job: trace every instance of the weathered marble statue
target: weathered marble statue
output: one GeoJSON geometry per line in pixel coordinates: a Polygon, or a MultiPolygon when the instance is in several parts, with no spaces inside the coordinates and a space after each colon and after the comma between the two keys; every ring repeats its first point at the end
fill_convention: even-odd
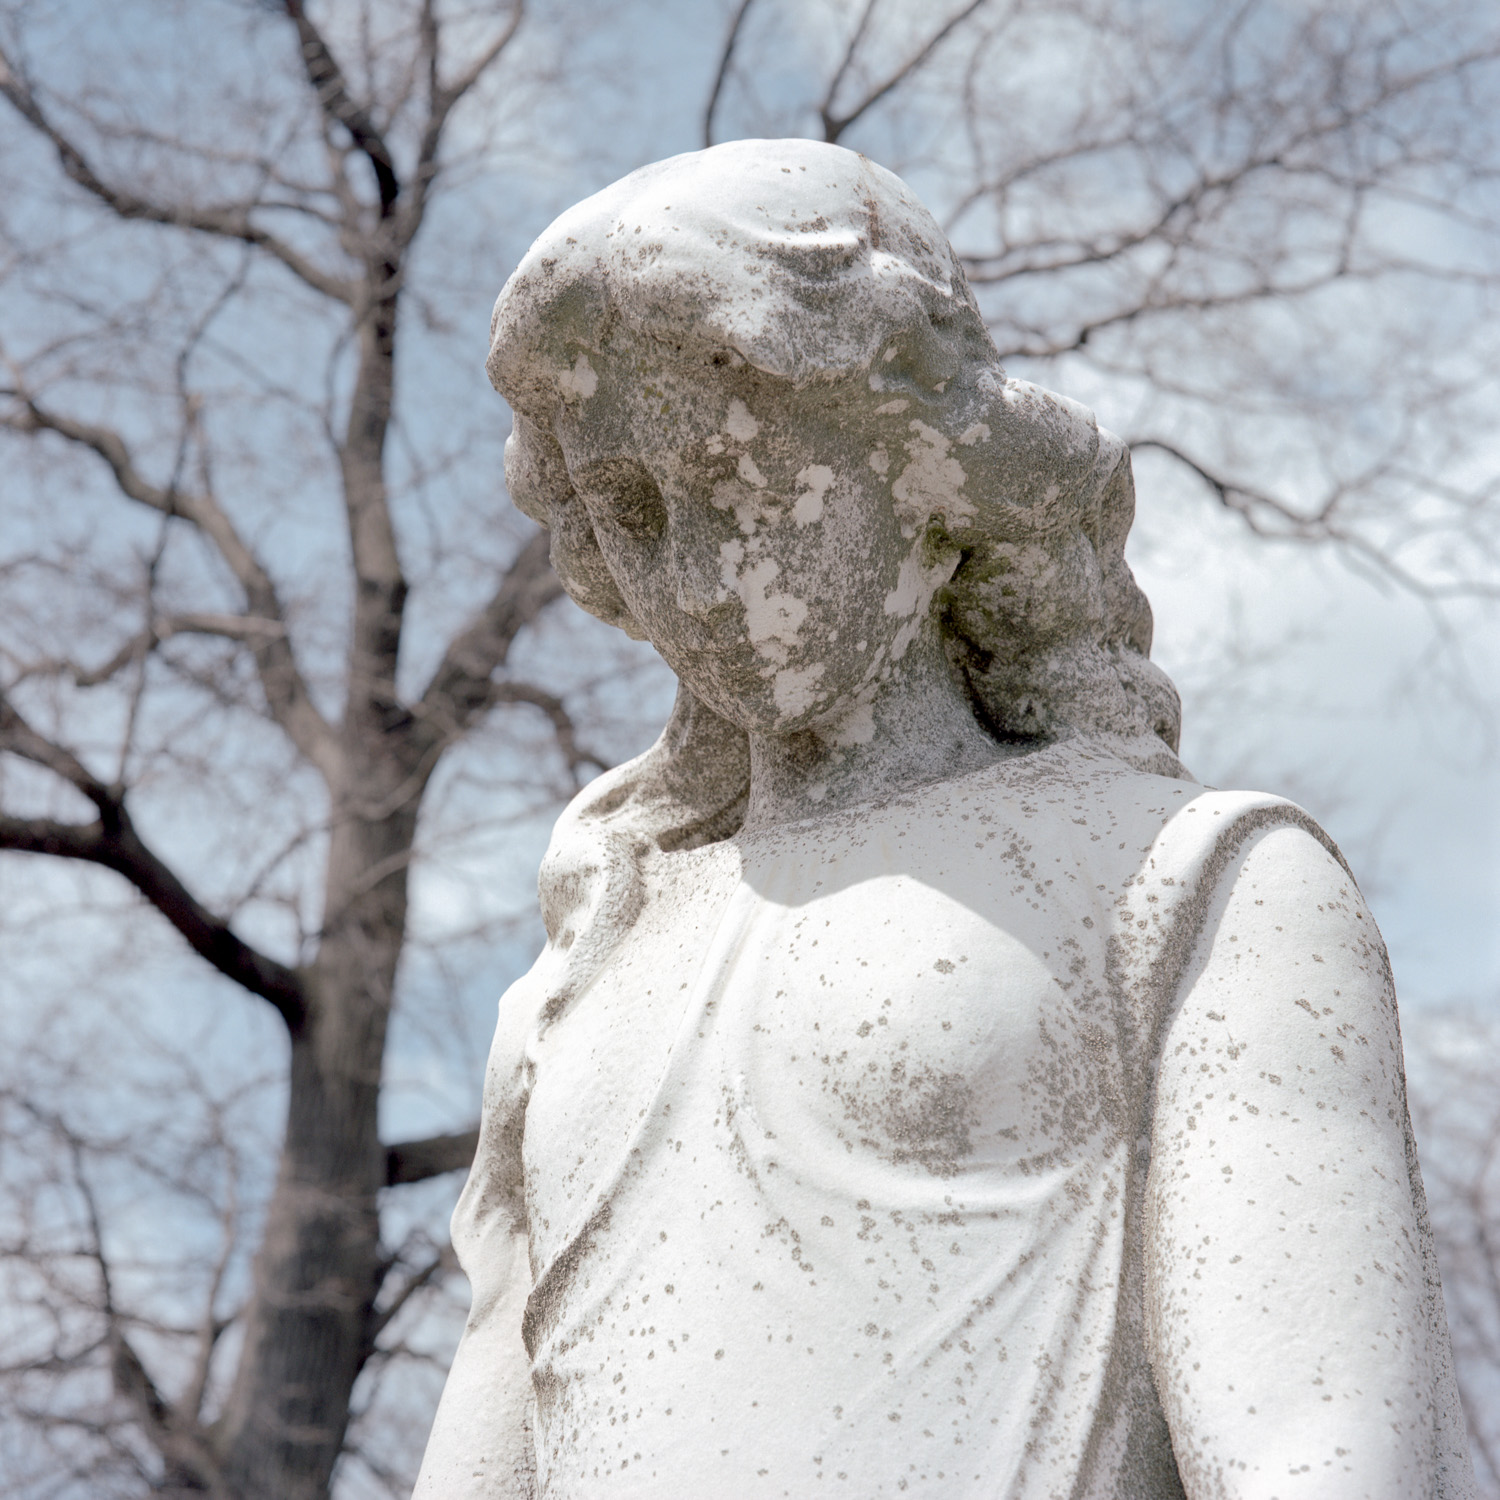
{"type": "Polygon", "coordinates": [[[565,214],[536,243],[499,297],[489,371],[516,413],[506,472],[515,501],[551,530],[556,571],[582,607],[655,645],[682,682],[676,709],[654,748],[587,787],[561,819],[540,876],[548,949],[500,1003],[479,1154],[453,1224],[474,1302],[418,1483],[422,1498],[872,1496],[1458,1500],[1474,1490],[1405,1101],[1395,1005],[1381,939],[1339,852],[1304,812],[1271,796],[1204,789],[1177,762],[1177,695],[1148,658],[1151,614],[1122,557],[1134,502],[1128,454],[1080,405],[1005,376],[946,237],[898,178],[842,148],[787,141],[738,143],[644,168],[565,214]]]}

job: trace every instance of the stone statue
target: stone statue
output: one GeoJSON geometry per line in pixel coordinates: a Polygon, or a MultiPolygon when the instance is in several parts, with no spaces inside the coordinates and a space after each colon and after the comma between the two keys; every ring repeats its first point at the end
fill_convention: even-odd
{"type": "Polygon", "coordinates": [[[1177,761],[1178,698],[1148,657],[1152,617],[1122,557],[1134,501],[1128,453],[1081,405],[1006,376],[946,236],[900,180],[851,151],[806,141],[742,142],[648,166],[564,214],[531,249],[496,304],[489,372],[516,415],[505,468],[515,502],[550,530],[556,572],[583,608],[656,646],[682,684],[670,721],[650,751],[593,782],[561,817],[540,875],[548,948],[501,1002],[478,1155],[453,1223],[474,1301],[417,1486],[422,1500],[876,1496],[1458,1500],[1475,1492],[1405,1099],[1395,1003],[1382,941],[1337,848],[1304,812],[1275,797],[1202,788],[1177,761]]]}

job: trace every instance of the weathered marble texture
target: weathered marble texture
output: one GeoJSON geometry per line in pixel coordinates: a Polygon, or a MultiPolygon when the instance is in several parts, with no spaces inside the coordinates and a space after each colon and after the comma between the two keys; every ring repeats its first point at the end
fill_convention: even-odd
{"type": "Polygon", "coordinates": [[[1080,406],[1004,376],[946,240],[899,180],[838,147],[748,141],[647,167],[566,214],[533,247],[497,303],[490,372],[516,413],[506,470],[515,500],[551,529],[557,571],[583,607],[654,643],[684,684],[659,744],[586,788],[559,823],[540,878],[548,949],[500,1004],[479,1153],[453,1224],[474,1307],[435,1423],[419,1497],[934,1495],[1040,1497],[1467,1497],[1474,1490],[1405,1102],[1394,998],[1381,939],[1337,850],[1304,812],[1273,797],[1206,791],[1176,761],[1176,694],[1149,661],[1150,613],[1122,558],[1134,501],[1127,454],[1080,406]]]}

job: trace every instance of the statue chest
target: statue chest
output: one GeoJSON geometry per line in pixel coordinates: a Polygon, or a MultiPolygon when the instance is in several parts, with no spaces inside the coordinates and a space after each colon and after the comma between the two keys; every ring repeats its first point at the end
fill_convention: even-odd
{"type": "Polygon", "coordinates": [[[676,1163],[696,1198],[722,1173],[769,1193],[780,1179],[844,1209],[879,1200],[904,1213],[994,1203],[1102,1148],[1120,1104],[1113,1016],[1105,993],[1099,897],[1080,864],[1054,852],[1050,871],[1035,863],[1024,829],[960,817],[910,825],[893,816],[827,837],[793,831],[663,860],[646,913],[591,988],[536,1043],[525,1139],[528,1200],[538,1251],[616,1195],[650,1161],[653,1181],[676,1163]]]}

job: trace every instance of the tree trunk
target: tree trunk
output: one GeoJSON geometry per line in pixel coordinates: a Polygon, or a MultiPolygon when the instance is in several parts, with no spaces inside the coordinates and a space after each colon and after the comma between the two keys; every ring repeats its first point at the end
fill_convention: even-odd
{"type": "MultiPolygon", "coordinates": [[[[334,829],[329,856],[325,932],[309,976],[310,1005],[307,1025],[292,1038],[288,1116],[280,1167],[254,1269],[254,1290],[234,1385],[215,1438],[225,1481],[236,1500],[325,1500],[347,1426],[350,1395],[368,1351],[372,1311],[381,1276],[377,1194],[385,1179],[385,1154],[378,1135],[378,1097],[385,1040],[406,915],[407,865],[416,819],[405,809],[373,821],[348,816],[334,829]],[[370,874],[388,872],[367,888],[370,874]]],[[[400,771],[374,779],[374,785],[399,786],[400,771]]]]}

